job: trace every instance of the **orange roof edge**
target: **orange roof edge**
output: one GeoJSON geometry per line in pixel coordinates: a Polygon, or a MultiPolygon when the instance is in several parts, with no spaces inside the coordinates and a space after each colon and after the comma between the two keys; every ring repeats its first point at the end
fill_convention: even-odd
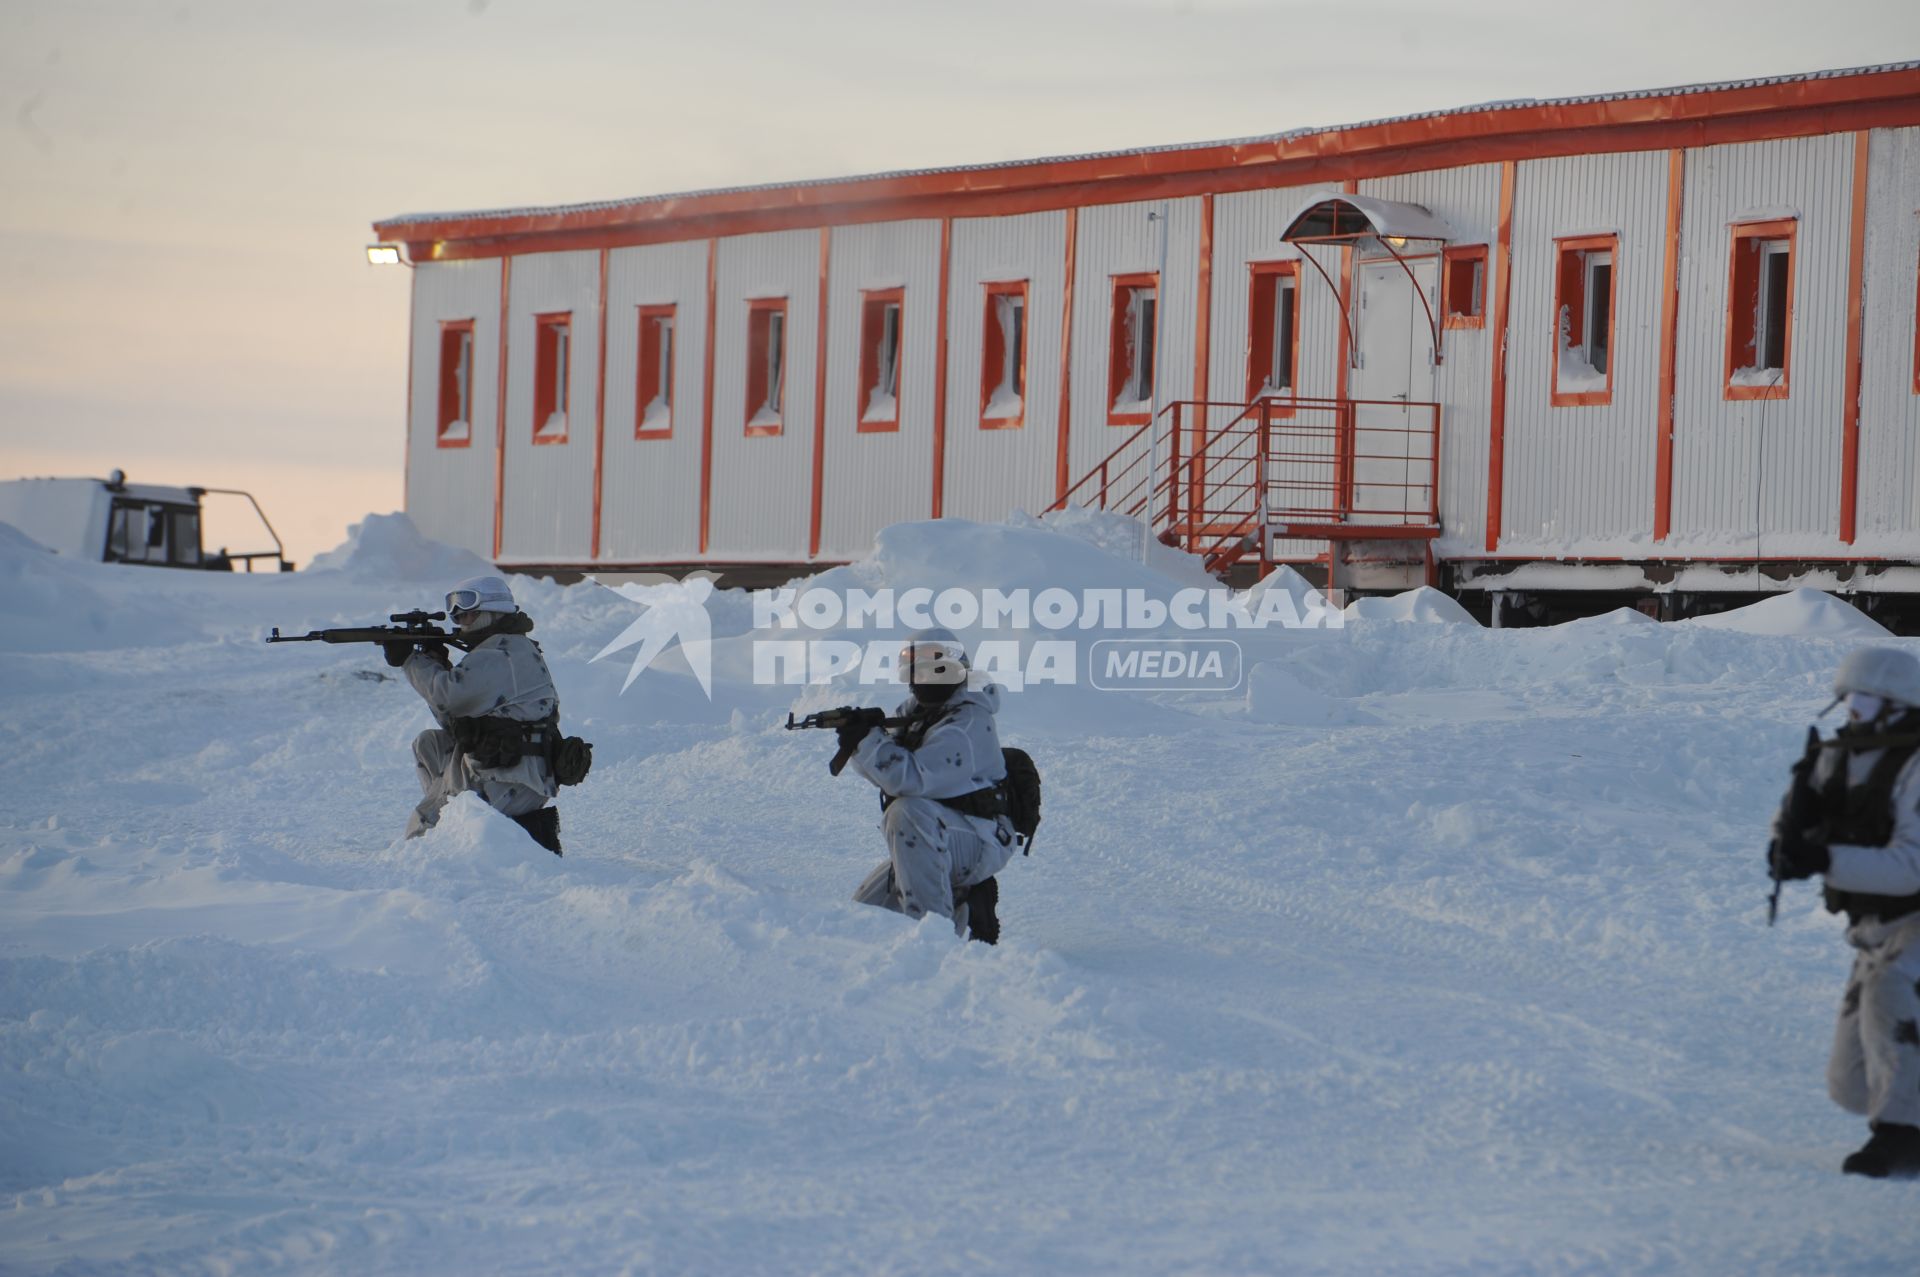
{"type": "Polygon", "coordinates": [[[1920,61],[1901,64],[1595,97],[1472,106],[1449,111],[1244,140],[688,193],[577,205],[459,213],[402,215],[372,224],[379,240],[422,245],[645,227],[657,238],[674,223],[760,214],[802,214],[816,209],[835,221],[863,204],[1043,192],[1047,187],[1373,155],[1407,148],[1506,139],[1578,129],[1681,123],[1910,99],[1920,107],[1920,61]]]}

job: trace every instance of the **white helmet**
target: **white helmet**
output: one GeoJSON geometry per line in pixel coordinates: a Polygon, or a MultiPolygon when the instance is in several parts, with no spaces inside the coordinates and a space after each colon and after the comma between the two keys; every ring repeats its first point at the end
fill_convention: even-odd
{"type": "Polygon", "coordinates": [[[509,587],[503,578],[496,576],[478,576],[462,581],[446,594],[446,609],[449,614],[468,612],[512,613],[518,610],[509,587]]]}
{"type": "Polygon", "coordinates": [[[1836,673],[1833,688],[1836,699],[1843,698],[1850,693],[1860,693],[1896,702],[1908,707],[1920,707],[1920,661],[1907,651],[1884,646],[1855,649],[1843,659],[1836,673]]]}
{"type": "Polygon", "coordinates": [[[913,688],[917,697],[923,701],[945,700],[966,683],[969,664],[964,645],[951,631],[939,626],[916,631],[908,637],[900,652],[899,678],[913,688]]]}

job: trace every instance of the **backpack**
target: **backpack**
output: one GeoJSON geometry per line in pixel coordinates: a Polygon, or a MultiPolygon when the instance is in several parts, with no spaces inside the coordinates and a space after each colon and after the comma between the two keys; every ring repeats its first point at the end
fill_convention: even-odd
{"type": "Polygon", "coordinates": [[[1003,755],[1006,771],[1004,787],[1010,821],[1023,843],[1023,854],[1030,854],[1032,840],[1041,818],[1041,776],[1034,761],[1025,750],[1004,746],[1003,755]]]}

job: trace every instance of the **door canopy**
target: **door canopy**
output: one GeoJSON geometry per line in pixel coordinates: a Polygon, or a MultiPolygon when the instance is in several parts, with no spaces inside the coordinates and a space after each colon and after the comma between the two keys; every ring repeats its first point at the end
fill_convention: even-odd
{"type": "MultiPolygon", "coordinates": [[[[1426,312],[1431,331],[1434,364],[1443,363],[1442,330],[1432,301],[1422,290],[1400,251],[1411,243],[1420,243],[1422,253],[1437,253],[1451,237],[1450,228],[1423,206],[1353,194],[1313,196],[1290,220],[1280,239],[1294,245],[1326,245],[1344,249],[1374,245],[1398,262],[1407,275],[1426,312]]],[[[1352,317],[1343,295],[1313,254],[1303,251],[1299,254],[1313,266],[1336,296],[1347,331],[1350,364],[1359,358],[1352,317]]]]}
{"type": "Polygon", "coordinates": [[[1451,238],[1450,228],[1421,205],[1380,199],[1354,194],[1314,197],[1293,216],[1281,237],[1284,242],[1350,244],[1366,238],[1378,239],[1391,249],[1397,249],[1409,241],[1444,243],[1451,238]]]}

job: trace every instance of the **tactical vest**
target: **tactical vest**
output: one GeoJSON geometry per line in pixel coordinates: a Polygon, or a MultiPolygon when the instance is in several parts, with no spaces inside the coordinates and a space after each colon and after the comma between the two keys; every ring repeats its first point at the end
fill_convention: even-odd
{"type": "MultiPolygon", "coordinates": [[[[933,800],[961,814],[993,820],[1010,813],[1010,805],[1004,784],[996,784],[961,795],[933,800]]],[[[908,721],[892,731],[895,742],[911,752],[919,750],[933,727],[955,712],[949,703],[935,706],[921,706],[909,714],[908,721]]],[[[892,798],[883,796],[882,811],[890,805],[892,798]]]]}
{"type": "MultiPolygon", "coordinates": [[[[1891,842],[1895,825],[1893,794],[1895,783],[1909,760],[1920,750],[1920,736],[1912,732],[1920,723],[1912,714],[1893,726],[1906,731],[1900,736],[1849,725],[1841,729],[1829,747],[1840,750],[1840,760],[1822,790],[1822,806],[1831,843],[1883,848],[1891,842]],[[1861,784],[1848,784],[1848,754],[1883,747],[1885,751],[1861,784]]],[[[1852,922],[1867,918],[1887,921],[1920,911],[1920,895],[1890,896],[1844,891],[1830,886],[1824,891],[1828,911],[1846,914],[1852,922]]]]}

